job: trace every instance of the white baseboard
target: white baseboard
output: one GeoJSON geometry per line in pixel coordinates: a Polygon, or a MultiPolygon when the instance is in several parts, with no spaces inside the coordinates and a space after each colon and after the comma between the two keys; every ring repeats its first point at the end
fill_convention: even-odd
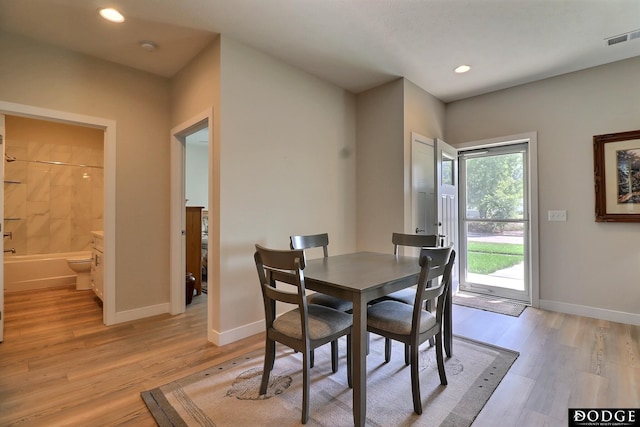
{"type": "Polygon", "coordinates": [[[208,334],[208,340],[218,346],[225,345],[239,340],[265,331],[265,323],[263,319],[228,331],[221,332],[214,330],[210,330],[208,334]]]}
{"type": "Polygon", "coordinates": [[[158,305],[143,307],[131,310],[116,312],[115,315],[115,320],[114,324],[140,319],[161,314],[169,313],[169,303],[158,304],[158,305]]]}
{"type": "Polygon", "coordinates": [[[585,306],[540,299],[540,309],[563,313],[583,316],[603,320],[640,326],[640,314],[630,313],[585,306]]]}

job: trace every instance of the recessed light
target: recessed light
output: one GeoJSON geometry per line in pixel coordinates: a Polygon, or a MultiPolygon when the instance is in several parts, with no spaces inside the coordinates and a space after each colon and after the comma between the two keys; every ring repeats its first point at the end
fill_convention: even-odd
{"type": "Polygon", "coordinates": [[[99,14],[105,19],[111,22],[120,23],[124,22],[125,20],[124,16],[117,10],[113,8],[101,8],[103,9],[99,9],[99,14]]]}
{"type": "Polygon", "coordinates": [[[468,72],[471,68],[469,65],[460,65],[454,69],[454,72],[459,74],[468,72]]]}

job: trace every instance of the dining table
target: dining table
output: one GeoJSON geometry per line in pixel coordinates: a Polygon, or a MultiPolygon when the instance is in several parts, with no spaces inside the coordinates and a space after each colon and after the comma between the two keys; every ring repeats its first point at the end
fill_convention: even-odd
{"type": "MultiPolygon", "coordinates": [[[[353,320],[352,337],[353,413],[355,426],[364,426],[366,418],[366,374],[367,338],[367,307],[370,302],[396,291],[416,284],[420,273],[420,267],[417,257],[370,252],[357,252],[308,260],[304,269],[305,285],[308,289],[351,301],[353,305],[353,320]]],[[[443,329],[445,353],[450,357],[452,353],[451,308],[451,287],[449,287],[449,294],[444,312],[443,329]]]]}

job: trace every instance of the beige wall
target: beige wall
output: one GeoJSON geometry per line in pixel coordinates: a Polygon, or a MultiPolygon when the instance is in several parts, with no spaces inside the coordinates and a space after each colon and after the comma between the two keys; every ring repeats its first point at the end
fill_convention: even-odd
{"type": "Polygon", "coordinates": [[[391,237],[392,232],[404,229],[404,197],[403,190],[405,161],[403,147],[404,123],[404,79],[398,79],[392,82],[377,87],[357,95],[357,214],[356,225],[357,249],[384,252],[392,252],[391,237]]]}
{"type": "Polygon", "coordinates": [[[277,248],[288,248],[288,235],[328,232],[330,237],[329,253],[338,254],[355,250],[355,209],[356,186],[355,179],[355,97],[347,92],[222,35],[221,49],[220,180],[220,312],[220,332],[229,333],[252,322],[262,331],[263,308],[253,258],[255,243],[277,248]]]}
{"type": "MultiPolygon", "coordinates": [[[[217,37],[186,66],[171,79],[171,126],[175,127],[208,109],[219,105],[220,81],[220,37],[217,37]]],[[[215,123],[212,127],[216,128],[215,123]]]]}
{"type": "Polygon", "coordinates": [[[12,221],[5,221],[5,232],[12,232],[12,238],[6,241],[7,247],[16,249],[16,255],[46,254],[92,250],[92,230],[103,230],[103,154],[104,132],[98,129],[8,115],[5,117],[6,133],[6,155],[15,160],[5,163],[4,180],[13,182],[4,186],[4,218],[19,218],[12,221]]]}
{"type": "MultiPolygon", "coordinates": [[[[412,132],[434,139],[443,138],[445,119],[445,104],[407,79],[404,80],[404,162],[406,166],[404,170],[404,232],[413,233],[412,182],[411,183],[412,161],[411,157],[412,149],[412,132]]],[[[436,202],[434,193],[434,204],[436,202]]]]}
{"type": "Polygon", "coordinates": [[[116,311],[120,312],[167,303],[169,298],[169,243],[167,233],[169,222],[168,206],[169,200],[169,148],[168,144],[169,124],[169,82],[165,79],[107,62],[0,32],[0,50],[2,57],[0,64],[0,100],[25,105],[114,120],[117,124],[116,148],[116,311]]]}
{"type": "Polygon", "coordinates": [[[385,252],[392,252],[391,236],[393,232],[411,231],[412,222],[411,183],[411,133],[416,132],[430,138],[443,138],[445,105],[433,96],[406,79],[399,79],[357,95],[357,235],[358,249],[385,252]]]}
{"type": "Polygon", "coordinates": [[[217,37],[214,41],[201,52],[171,80],[171,101],[172,129],[200,115],[204,112],[213,110],[213,119],[209,126],[210,139],[209,144],[210,148],[208,165],[212,179],[208,184],[211,203],[208,207],[208,257],[209,261],[208,270],[208,335],[210,340],[219,343],[220,320],[219,303],[221,301],[220,292],[220,209],[220,151],[220,54],[221,38],[217,37]]]}
{"type": "Polygon", "coordinates": [[[211,166],[214,170],[211,193],[213,202],[209,210],[209,248],[213,264],[209,266],[210,314],[209,336],[214,342],[222,344],[263,330],[263,307],[253,260],[254,243],[287,249],[289,235],[328,232],[330,236],[330,252],[336,254],[355,250],[355,97],[347,92],[222,35],[172,80],[172,126],[177,125],[213,106],[214,116],[211,166]]]}
{"type": "Polygon", "coordinates": [[[540,298],[542,307],[600,318],[612,318],[640,324],[640,289],[637,284],[640,273],[640,229],[638,224],[594,223],[593,135],[640,129],[640,86],[637,79],[640,74],[640,57],[447,104],[445,139],[452,145],[466,142],[534,131],[538,132],[540,243],[540,298]],[[567,222],[550,222],[546,220],[548,210],[567,210],[567,222]]]}

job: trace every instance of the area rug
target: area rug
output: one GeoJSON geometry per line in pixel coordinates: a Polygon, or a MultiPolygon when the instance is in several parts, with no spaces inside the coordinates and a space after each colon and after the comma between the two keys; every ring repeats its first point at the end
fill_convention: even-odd
{"type": "Polygon", "coordinates": [[[453,304],[474,308],[497,313],[516,317],[520,316],[527,306],[526,304],[511,300],[494,296],[458,291],[453,297],[453,304]]]}
{"type": "MultiPolygon", "coordinates": [[[[435,358],[435,348],[426,343],[422,346],[419,366],[423,415],[416,415],[413,411],[410,376],[410,368],[404,364],[403,344],[394,343],[391,362],[384,364],[384,339],[372,335],[367,363],[367,426],[418,426],[467,427],[471,424],[518,356],[517,352],[454,336],[452,357],[445,360],[448,386],[440,385],[435,358]]],[[[300,425],[302,394],[302,355],[278,346],[279,350],[271,376],[268,391],[264,397],[258,395],[263,363],[263,351],[256,351],[141,394],[159,426],[271,426],[275,427],[300,425]]],[[[329,345],[316,349],[315,367],[311,370],[309,426],[353,426],[352,391],[347,387],[345,338],[340,341],[340,365],[337,373],[332,374],[329,345]]]]}

